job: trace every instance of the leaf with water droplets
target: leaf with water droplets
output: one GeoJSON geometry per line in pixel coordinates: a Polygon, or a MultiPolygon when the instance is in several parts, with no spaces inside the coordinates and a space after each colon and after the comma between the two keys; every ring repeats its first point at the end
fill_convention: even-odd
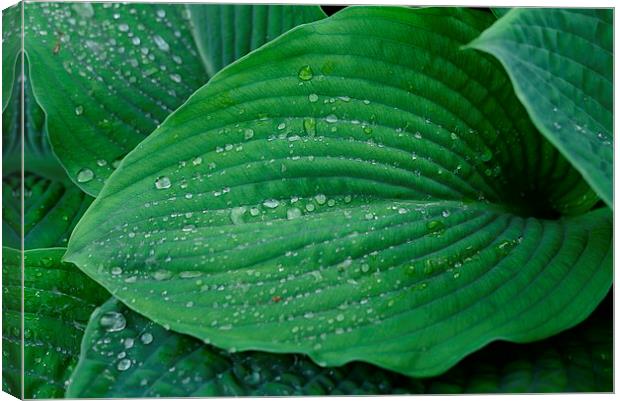
{"type": "Polygon", "coordinates": [[[514,8],[506,13],[469,46],[489,53],[497,57],[506,69],[514,85],[516,93],[529,113],[534,123],[583,176],[611,209],[613,198],[613,9],[576,9],[514,8]]]}
{"type": "Polygon", "coordinates": [[[172,115],[124,161],[75,230],[66,257],[138,312],[178,332],[189,334],[223,348],[305,353],[319,364],[336,366],[358,359],[413,376],[427,376],[443,372],[471,352],[498,338],[522,342],[545,338],[584,320],[611,286],[611,214],[607,208],[591,209],[598,199],[569,162],[535,129],[517,98],[503,69],[490,55],[460,49],[495,21],[489,13],[458,9],[359,7],[346,9],[326,19],[294,29],[221,71],[172,115]],[[161,176],[170,178],[171,187],[160,191],[152,184],[161,176]],[[307,65],[313,70],[312,79],[302,81],[297,74],[307,65]],[[184,278],[182,271],[201,271],[201,277],[184,278]],[[315,119],[314,129],[307,133],[307,118],[315,119]],[[109,274],[113,266],[122,266],[123,274],[109,274]],[[153,273],[166,271],[165,279],[154,280],[153,273]],[[197,167],[188,162],[197,156],[203,160],[197,167]],[[245,139],[246,128],[254,131],[252,138],[245,139]]]}
{"type": "Polygon", "coordinates": [[[11,248],[3,247],[2,251],[3,267],[3,390],[16,394],[21,393],[21,326],[23,321],[24,352],[23,369],[24,398],[64,398],[65,387],[79,356],[81,340],[85,327],[93,310],[110,296],[106,291],[72,265],[60,261],[65,248],[55,248],[28,250],[24,252],[24,262],[23,300],[24,314],[22,314],[22,263],[20,251],[11,248]]]}
{"type": "Polygon", "coordinates": [[[302,355],[285,355],[256,352],[230,353],[216,348],[198,339],[170,331],[132,311],[114,298],[93,313],[83,338],[82,352],[67,392],[67,397],[76,398],[198,397],[229,396],[354,395],[440,393],[526,393],[580,391],[610,391],[612,387],[612,340],[611,307],[599,308],[595,315],[579,326],[549,340],[532,345],[497,343],[472,355],[444,375],[426,380],[412,379],[359,362],[350,363],[340,368],[322,368],[302,355]],[[127,324],[121,331],[111,331],[100,323],[110,315],[123,317],[127,324]]]}

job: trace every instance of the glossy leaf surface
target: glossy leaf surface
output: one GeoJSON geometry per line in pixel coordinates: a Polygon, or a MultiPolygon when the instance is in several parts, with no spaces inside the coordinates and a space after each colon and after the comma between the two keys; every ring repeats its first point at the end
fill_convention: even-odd
{"type": "Polygon", "coordinates": [[[358,359],[412,376],[433,376],[446,370],[468,354],[497,339],[525,342],[545,338],[580,322],[594,309],[611,285],[611,213],[607,208],[588,212],[597,199],[578,173],[534,127],[519,103],[502,68],[492,57],[461,48],[495,21],[490,13],[456,9],[348,8],[327,19],[296,28],[219,73],[126,158],[77,227],[70,241],[67,257],[131,307],[155,321],[226,349],[305,353],[321,365],[337,366],[358,359]]]}
{"type": "Polygon", "coordinates": [[[499,59],[510,76],[517,94],[537,127],[573,164],[607,204],[612,207],[613,197],[613,11],[609,9],[573,9],[517,8],[507,13],[470,45],[475,48],[490,53],[499,59]]]}

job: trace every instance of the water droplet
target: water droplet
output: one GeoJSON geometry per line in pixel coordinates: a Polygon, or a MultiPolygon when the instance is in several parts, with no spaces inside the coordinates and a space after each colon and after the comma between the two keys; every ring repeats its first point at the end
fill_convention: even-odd
{"type": "Polygon", "coordinates": [[[164,10],[160,9],[156,11],[156,15],[160,18],[164,18],[166,15],[166,11],[164,10]]]}
{"type": "Polygon", "coordinates": [[[118,28],[121,32],[125,32],[129,31],[129,27],[128,24],[124,23],[123,23],[121,24],[120,24],[118,28]]]}
{"type": "Polygon", "coordinates": [[[196,166],[200,165],[202,163],[202,159],[201,157],[197,157],[193,159],[192,162],[193,165],[196,166]]]}
{"type": "Polygon", "coordinates": [[[244,139],[247,140],[251,139],[254,135],[254,133],[253,129],[249,128],[246,128],[244,131],[244,139]]]}
{"type": "Polygon", "coordinates": [[[132,338],[126,338],[123,343],[125,348],[128,349],[132,348],[134,344],[134,339],[132,338]]]}
{"type": "Polygon", "coordinates": [[[158,35],[154,35],[153,38],[153,39],[155,43],[159,49],[165,52],[167,52],[170,50],[170,46],[169,45],[162,37],[158,35]]]}
{"type": "Polygon", "coordinates": [[[279,201],[274,199],[264,200],[263,204],[265,207],[272,208],[272,209],[278,207],[279,203],[279,201]]]}
{"type": "Polygon", "coordinates": [[[286,124],[283,122],[281,123],[276,127],[280,130],[282,130],[286,128],[286,124]]]}
{"type": "Polygon", "coordinates": [[[151,333],[145,332],[147,333],[143,333],[140,338],[141,342],[146,345],[150,344],[153,340],[153,336],[151,333]]]}
{"type": "Polygon", "coordinates": [[[486,148],[487,149],[484,149],[480,157],[480,158],[483,162],[487,162],[491,160],[492,158],[492,153],[490,149],[486,148]]]}
{"type": "Polygon", "coordinates": [[[320,205],[322,205],[326,203],[327,197],[323,194],[317,194],[315,197],[316,202],[320,205]]]}
{"type": "Polygon", "coordinates": [[[309,95],[308,98],[311,103],[317,102],[319,97],[318,96],[318,95],[313,93],[309,95]]]}
{"type": "Polygon", "coordinates": [[[153,278],[158,281],[166,280],[167,279],[171,278],[172,274],[170,271],[164,270],[158,270],[153,273],[153,278]]]}
{"type": "Polygon", "coordinates": [[[116,266],[111,269],[111,274],[114,275],[121,275],[123,271],[121,267],[116,266]]]}
{"type": "Polygon", "coordinates": [[[301,67],[298,73],[298,78],[303,81],[308,81],[312,79],[313,77],[313,72],[310,66],[308,65],[304,65],[306,66],[301,67]]]}
{"type": "Polygon", "coordinates": [[[333,114],[331,114],[326,117],[326,121],[329,123],[334,123],[338,121],[338,117],[333,114]]]}
{"type": "Polygon", "coordinates": [[[445,229],[445,227],[444,223],[438,220],[432,220],[427,223],[427,228],[431,234],[435,234],[438,235],[442,233],[445,229]]]}
{"type": "Polygon", "coordinates": [[[256,216],[260,214],[260,212],[258,208],[254,207],[250,209],[250,215],[252,216],[256,216]]]}
{"type": "Polygon", "coordinates": [[[170,74],[169,76],[171,80],[177,83],[180,83],[182,81],[182,77],[178,74],[170,74]]]}
{"type": "Polygon", "coordinates": [[[84,108],[82,105],[77,105],[74,110],[76,115],[78,115],[79,116],[83,114],[84,108]]]}
{"type": "Polygon", "coordinates": [[[93,7],[92,4],[88,3],[84,3],[80,2],[81,3],[76,3],[72,5],[73,10],[81,17],[84,18],[91,18],[94,16],[95,12],[93,7]]]}
{"type": "Polygon", "coordinates": [[[291,208],[287,210],[287,218],[290,220],[298,218],[302,216],[302,211],[298,208],[291,208]]]}
{"type": "Polygon", "coordinates": [[[242,207],[233,207],[231,210],[230,217],[233,224],[237,225],[242,224],[244,223],[243,216],[247,210],[246,207],[240,206],[242,207]]]}
{"type": "Polygon", "coordinates": [[[304,118],[303,123],[304,130],[308,136],[314,136],[316,133],[316,124],[315,119],[310,117],[311,118],[304,118]]]}
{"type": "Polygon", "coordinates": [[[131,366],[132,365],[131,360],[125,358],[125,359],[120,360],[117,365],[117,369],[120,371],[124,371],[128,370],[131,366]]]}
{"type": "Polygon", "coordinates": [[[94,175],[93,171],[87,168],[84,168],[79,170],[77,176],[77,180],[79,183],[83,183],[91,181],[94,177],[94,175]]]}
{"type": "Polygon", "coordinates": [[[100,319],[99,324],[104,328],[106,332],[117,332],[123,330],[126,326],[126,320],[123,314],[117,312],[111,311],[103,314],[100,319]]]}
{"type": "Polygon", "coordinates": [[[167,189],[171,187],[171,183],[170,179],[166,176],[161,176],[157,178],[155,182],[155,187],[158,189],[167,189]]]}
{"type": "Polygon", "coordinates": [[[107,165],[107,161],[102,159],[98,159],[100,160],[96,160],[98,161],[96,162],[98,166],[102,167],[107,165]]]}

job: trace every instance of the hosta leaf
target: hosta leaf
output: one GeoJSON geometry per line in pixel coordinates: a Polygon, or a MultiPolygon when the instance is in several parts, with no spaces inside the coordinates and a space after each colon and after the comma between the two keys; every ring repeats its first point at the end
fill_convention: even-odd
{"type": "Polygon", "coordinates": [[[492,12],[498,19],[502,17],[509,12],[511,8],[505,7],[507,8],[499,8],[495,7],[491,9],[492,12]]]}
{"type": "Polygon", "coordinates": [[[189,12],[193,33],[208,75],[212,76],[222,68],[253,50],[274,39],[281,34],[298,25],[322,19],[326,16],[319,6],[275,5],[213,5],[187,5],[189,12]]]}
{"type": "Polygon", "coordinates": [[[534,123],[541,131],[573,164],[607,204],[612,208],[613,144],[613,11],[609,9],[568,9],[524,8],[511,10],[470,45],[475,48],[490,53],[499,59],[512,79],[517,95],[528,111],[534,123]]]}
{"type": "Polygon", "coordinates": [[[250,352],[229,354],[188,336],[169,331],[132,311],[113,298],[93,314],[84,335],[81,355],[66,394],[69,398],[202,397],[206,396],[360,394],[429,393],[485,393],[589,391],[612,391],[612,329],[611,308],[602,309],[580,326],[543,342],[525,345],[496,343],[470,356],[443,376],[426,380],[411,379],[360,363],[354,362],[340,368],[321,368],[302,356],[250,352]],[[110,322],[121,321],[126,322],[124,330],[110,331],[110,322]]]}
{"type": "Polygon", "coordinates": [[[458,50],[494,21],[491,13],[454,9],[378,8],[348,8],[324,20],[296,28],[220,72],[127,157],[73,232],[66,257],[134,309],[161,324],[225,348],[305,353],[320,364],[337,365],[358,359],[410,375],[423,376],[438,374],[495,338],[523,342],[544,338],[579,322],[591,312],[611,285],[611,214],[607,208],[582,214],[598,200],[571,165],[534,129],[498,63],[482,53],[458,50]]]}
{"type": "MultiPolygon", "coordinates": [[[[208,79],[191,32],[188,10],[184,6],[171,4],[145,4],[61,3],[28,3],[25,10],[26,26],[26,50],[32,65],[31,74],[35,93],[47,115],[50,139],[56,153],[73,180],[89,194],[96,195],[119,161],[208,79]]],[[[305,10],[302,18],[293,18],[289,11],[278,13],[282,6],[224,6],[228,14],[220,15],[220,6],[196,5],[191,7],[198,16],[193,30],[198,34],[202,53],[215,46],[235,50],[235,56],[240,56],[277,34],[274,28],[262,33],[260,24],[248,34],[249,48],[240,40],[244,37],[221,36],[221,31],[211,32],[211,26],[201,26],[205,19],[227,30],[229,24],[246,24],[242,21],[231,20],[229,13],[239,7],[241,16],[248,10],[256,9],[257,15],[266,12],[275,16],[272,24],[279,24],[280,33],[297,23],[316,17],[305,10]]],[[[234,59],[227,54],[225,59],[216,59],[219,67],[234,59]]]]}
{"type": "Polygon", "coordinates": [[[195,48],[182,7],[164,4],[42,3],[27,3],[25,10],[25,47],[31,67],[30,74],[35,94],[47,116],[47,126],[52,147],[73,180],[89,194],[95,195],[121,158],[157,126],[197,88],[206,81],[201,63],[195,48]]]}
{"type": "MultiPolygon", "coordinates": [[[[23,216],[24,240],[25,249],[66,246],[68,238],[76,224],[94,199],[85,194],[70,183],[45,178],[35,174],[27,173],[24,176],[24,212],[23,216]]],[[[20,198],[21,174],[13,174],[3,179],[3,196],[4,200],[3,215],[3,229],[4,245],[16,248],[20,248],[21,203],[20,198]]]]}
{"type": "MultiPolygon", "coordinates": [[[[64,396],[65,385],[78,358],[81,340],[85,326],[93,309],[108,297],[103,289],[73,266],[59,261],[66,250],[62,247],[24,251],[24,305],[23,323],[24,331],[24,398],[58,398],[64,396]]],[[[22,304],[21,300],[22,278],[20,263],[20,251],[3,247],[3,388],[14,394],[20,393],[19,385],[21,378],[20,360],[21,356],[21,344],[22,304]]]]}
{"type": "Polygon", "coordinates": [[[279,355],[256,352],[231,354],[217,349],[191,337],[169,331],[132,311],[112,298],[94,313],[88,325],[82,344],[82,354],[67,391],[67,397],[71,398],[204,397],[212,396],[363,394],[407,393],[416,383],[418,389],[422,390],[422,385],[399,375],[383,371],[362,363],[354,363],[340,369],[328,369],[319,367],[307,358],[299,355],[279,355]],[[110,331],[109,327],[114,318],[127,323],[122,331],[110,331]]]}

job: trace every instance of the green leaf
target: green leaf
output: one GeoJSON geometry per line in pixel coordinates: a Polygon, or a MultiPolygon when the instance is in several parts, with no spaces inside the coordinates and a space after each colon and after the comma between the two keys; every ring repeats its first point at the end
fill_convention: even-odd
{"type": "MultiPolygon", "coordinates": [[[[24,243],[25,249],[66,246],[68,238],[77,223],[93,200],[93,198],[85,194],[70,183],[48,179],[35,174],[25,173],[24,178],[24,211],[23,215],[24,243]]],[[[21,174],[13,174],[3,179],[3,197],[4,201],[3,226],[4,245],[20,249],[21,245],[21,193],[21,174]]]]}
{"type": "Polygon", "coordinates": [[[224,67],[253,50],[274,39],[295,26],[325,18],[325,14],[319,6],[274,5],[199,5],[186,5],[189,12],[193,35],[207,72],[208,76],[212,76],[224,67]]]}
{"type": "Polygon", "coordinates": [[[62,248],[38,249],[24,252],[23,311],[22,316],[22,283],[21,252],[4,246],[2,251],[3,263],[2,269],[3,279],[3,389],[15,394],[21,393],[21,323],[24,328],[24,398],[54,398],[63,397],[67,381],[78,358],[81,340],[85,326],[93,309],[109,296],[105,291],[73,266],[59,261],[66,250],[62,248]]]}
{"type": "Polygon", "coordinates": [[[612,208],[613,198],[612,181],[613,171],[613,11],[609,9],[569,9],[524,8],[513,9],[469,45],[496,56],[506,69],[514,85],[516,93],[538,128],[578,170],[608,206],[612,208]]]}
{"type": "MultiPolygon", "coordinates": [[[[206,20],[226,30],[229,24],[246,24],[243,20],[230,20],[237,11],[243,17],[252,15],[245,13],[254,10],[258,16],[266,12],[276,18],[270,22],[268,31],[262,31],[261,24],[248,33],[249,47],[242,41],[243,36],[222,36],[220,30],[211,33],[211,26],[195,25],[193,29],[202,46],[197,47],[190,28],[189,13],[184,6],[169,4],[133,4],[61,3],[45,2],[26,4],[26,51],[31,64],[31,75],[35,93],[47,116],[47,126],[53,148],[71,177],[84,191],[95,196],[123,157],[158,126],[174,110],[209,79],[197,49],[206,57],[216,45],[224,49],[234,49],[234,56],[240,56],[276,35],[275,23],[280,33],[297,23],[317,18],[318,7],[303,8],[302,18],[293,17],[291,9],[274,6],[221,6],[192,5],[196,25],[206,20]]],[[[216,60],[218,67],[233,60],[227,53],[225,58],[216,60]]]]}
{"type": "Polygon", "coordinates": [[[20,3],[2,10],[2,69],[2,107],[3,113],[7,106],[14,90],[15,70],[13,67],[21,69],[21,59],[18,57],[22,46],[21,34],[22,20],[21,15],[22,7],[22,3],[20,3]]]}
{"type": "Polygon", "coordinates": [[[71,379],[66,396],[72,398],[202,397],[229,396],[355,394],[383,394],[404,393],[413,386],[406,377],[383,371],[362,363],[353,363],[342,369],[324,369],[311,362],[308,358],[298,355],[276,355],[254,352],[232,354],[205,344],[199,340],[167,330],[130,310],[115,299],[111,299],[97,310],[92,316],[83,339],[80,360],[71,379]],[[126,321],[126,327],[121,331],[110,332],[108,326],[114,319],[126,321]]]}
{"type": "Polygon", "coordinates": [[[411,379],[357,362],[351,363],[341,368],[321,368],[304,356],[270,354],[257,352],[229,353],[215,348],[191,337],[169,331],[132,311],[113,298],[92,314],[83,339],[80,360],[73,374],[66,396],[70,398],[106,398],[244,396],[322,395],[327,394],[483,393],[611,391],[613,382],[612,367],[612,329],[611,308],[599,308],[594,316],[578,327],[545,341],[527,345],[496,343],[470,356],[443,376],[426,380],[411,379]],[[109,331],[110,321],[126,321],[125,329],[118,331],[109,331]]]}
{"type": "Polygon", "coordinates": [[[187,16],[182,16],[182,8],[174,5],[63,3],[44,2],[25,4],[26,34],[25,48],[30,62],[30,75],[36,97],[46,113],[49,136],[53,149],[76,184],[91,195],[96,195],[105,180],[126,153],[144,138],[192,93],[206,81],[201,63],[187,25],[187,16]]]}
{"type": "Polygon", "coordinates": [[[512,9],[508,7],[502,8],[493,7],[495,8],[491,8],[492,13],[494,14],[497,19],[498,19],[502,17],[508,13],[508,12],[512,9]]]}
{"type": "Polygon", "coordinates": [[[357,8],[348,8],[324,20],[296,28],[221,71],[124,160],[75,229],[66,256],[125,303],[156,322],[224,348],[304,353],[320,364],[334,366],[358,359],[415,377],[439,374],[473,351],[496,339],[524,342],[548,337],[581,321],[594,309],[611,285],[611,213],[607,208],[586,213],[598,199],[568,162],[536,131],[516,97],[500,65],[490,55],[458,50],[494,21],[489,13],[456,9],[357,8]]]}

